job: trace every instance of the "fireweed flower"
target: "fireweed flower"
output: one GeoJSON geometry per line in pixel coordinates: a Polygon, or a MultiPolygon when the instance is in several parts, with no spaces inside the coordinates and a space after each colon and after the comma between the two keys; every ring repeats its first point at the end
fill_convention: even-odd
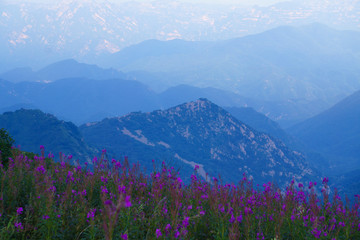
{"type": "Polygon", "coordinates": [[[235,219],[234,215],[231,215],[231,218],[229,220],[230,223],[234,223],[236,219],[235,219]]]}
{"type": "Polygon", "coordinates": [[[165,206],[163,209],[163,213],[166,214],[167,214],[168,210],[165,206]]]}
{"type": "Polygon", "coordinates": [[[180,233],[177,229],[174,234],[174,236],[176,239],[180,237],[180,233]]]}
{"type": "Polygon", "coordinates": [[[171,230],[171,225],[169,224],[167,224],[165,228],[165,231],[168,232],[171,230]]]}
{"type": "Polygon", "coordinates": [[[123,240],[128,240],[128,235],[126,234],[122,234],[121,237],[123,240]]]}
{"type": "Polygon", "coordinates": [[[130,200],[130,196],[129,195],[125,197],[125,207],[127,207],[127,208],[132,206],[132,204],[130,200]]]}
{"type": "Polygon", "coordinates": [[[87,214],[87,218],[93,220],[94,220],[95,216],[96,209],[91,209],[87,214]]]}
{"type": "Polygon", "coordinates": [[[48,215],[44,215],[42,218],[45,220],[49,219],[50,217],[48,215]]]}
{"type": "Polygon", "coordinates": [[[14,223],[15,229],[16,227],[19,231],[19,229],[23,229],[22,223],[20,222],[16,222],[14,223]]]}
{"type": "Polygon", "coordinates": [[[245,207],[245,211],[244,209],[245,215],[252,214],[252,209],[247,207],[245,207]]]}
{"type": "Polygon", "coordinates": [[[182,225],[185,229],[186,228],[189,226],[189,217],[185,217],[186,218],[182,221],[182,225]]]}
{"type": "Polygon", "coordinates": [[[102,176],[101,177],[101,181],[106,184],[107,182],[108,184],[108,179],[102,176]]]}
{"type": "Polygon", "coordinates": [[[70,180],[71,182],[75,182],[73,181],[75,180],[73,176],[73,172],[69,171],[68,170],[67,179],[66,181],[68,182],[70,180]]]}
{"type": "Polygon", "coordinates": [[[44,174],[46,173],[46,170],[42,164],[41,166],[40,166],[35,170],[38,172],[44,174]]]}
{"type": "Polygon", "coordinates": [[[17,215],[21,215],[23,211],[23,208],[22,207],[18,207],[17,210],[17,215]]]}
{"type": "Polygon", "coordinates": [[[262,233],[257,233],[257,235],[256,239],[258,240],[262,239],[261,240],[265,239],[263,233],[261,232],[262,233]]]}
{"type": "Polygon", "coordinates": [[[106,187],[104,186],[99,187],[101,188],[101,192],[105,194],[109,193],[106,187]]]}
{"type": "Polygon", "coordinates": [[[328,183],[329,181],[328,177],[324,177],[323,182],[322,180],[323,185],[324,183],[328,183]]]}
{"type": "Polygon", "coordinates": [[[156,237],[158,238],[162,236],[161,230],[160,229],[156,229],[156,237]]]}
{"type": "Polygon", "coordinates": [[[118,190],[121,195],[121,193],[125,194],[126,192],[126,187],[124,186],[118,186],[118,190]]]}
{"type": "Polygon", "coordinates": [[[208,195],[206,194],[205,194],[200,197],[203,199],[208,199],[208,195]]]}

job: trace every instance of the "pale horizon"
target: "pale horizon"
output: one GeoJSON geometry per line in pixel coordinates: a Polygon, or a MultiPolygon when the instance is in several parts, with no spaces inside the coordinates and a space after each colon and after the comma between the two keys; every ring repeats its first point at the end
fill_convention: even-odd
{"type": "MultiPolygon", "coordinates": [[[[180,2],[188,2],[196,4],[196,3],[209,4],[214,4],[218,5],[220,4],[229,5],[227,4],[236,5],[252,5],[267,6],[281,2],[286,2],[286,0],[254,0],[250,1],[246,0],[177,0],[180,2]]],[[[10,1],[8,0],[3,1],[6,3],[12,3],[16,2],[29,3],[33,2],[36,3],[51,3],[63,1],[64,0],[50,0],[52,1],[46,0],[12,0],[10,1]]],[[[134,2],[152,2],[154,1],[144,0],[95,0],[98,1],[107,1],[115,3],[134,2]]],[[[85,0],[83,1],[87,1],[89,0],[85,0]]]]}

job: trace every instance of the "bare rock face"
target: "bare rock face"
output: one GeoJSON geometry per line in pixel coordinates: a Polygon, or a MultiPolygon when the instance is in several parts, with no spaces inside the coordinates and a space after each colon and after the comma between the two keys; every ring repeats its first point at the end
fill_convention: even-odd
{"type": "Polygon", "coordinates": [[[291,150],[280,141],[264,133],[260,133],[236,119],[226,111],[206,99],[199,100],[187,103],[165,110],[160,110],[149,113],[132,113],[122,117],[107,119],[100,122],[84,125],[80,128],[85,138],[89,143],[98,147],[105,148],[116,157],[127,155],[130,160],[138,161],[147,168],[152,166],[151,159],[156,159],[169,161],[181,167],[181,171],[185,176],[192,172],[195,165],[199,166],[199,173],[205,178],[220,177],[226,182],[237,182],[242,179],[244,173],[256,183],[263,183],[269,181],[277,182],[281,187],[293,179],[297,181],[305,181],[313,176],[314,170],[309,167],[303,156],[299,153],[291,150]]]}

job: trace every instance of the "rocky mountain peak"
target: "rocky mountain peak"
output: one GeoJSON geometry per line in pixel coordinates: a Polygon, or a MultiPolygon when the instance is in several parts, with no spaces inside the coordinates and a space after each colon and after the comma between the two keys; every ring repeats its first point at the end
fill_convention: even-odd
{"type": "MultiPolygon", "coordinates": [[[[221,175],[224,180],[236,182],[241,178],[243,173],[254,178],[256,183],[262,183],[266,181],[276,181],[281,185],[286,184],[294,178],[298,181],[302,181],[314,173],[307,163],[302,155],[288,148],[280,141],[264,133],[260,133],[238,120],[223,109],[206,99],[198,99],[198,100],[186,103],[164,110],[160,110],[148,113],[132,113],[120,118],[106,119],[93,125],[83,125],[81,129],[86,140],[100,148],[105,148],[114,155],[125,154],[135,161],[140,161],[143,165],[151,167],[151,160],[156,158],[173,162],[177,165],[182,165],[184,176],[192,172],[194,165],[201,166],[202,173],[206,173],[210,176],[216,176],[221,175]]],[[[206,174],[202,174],[205,179],[206,174]]]]}

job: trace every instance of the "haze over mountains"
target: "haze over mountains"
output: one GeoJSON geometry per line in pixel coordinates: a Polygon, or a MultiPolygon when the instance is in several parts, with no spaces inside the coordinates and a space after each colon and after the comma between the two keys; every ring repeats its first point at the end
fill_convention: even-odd
{"type": "Polygon", "coordinates": [[[262,32],[285,24],[290,25],[300,25],[315,22],[323,23],[337,28],[359,30],[359,19],[360,5],[358,1],[342,0],[327,1],[323,0],[289,1],[266,7],[253,6],[249,7],[232,5],[228,6],[219,4],[215,6],[205,4],[187,3],[179,1],[160,1],[115,3],[107,1],[92,1],[73,0],[69,1],[49,1],[45,3],[4,1],[0,1],[0,28],[2,33],[0,37],[0,54],[5,57],[0,60],[0,71],[10,70],[11,68],[28,66],[38,68],[63,59],[74,58],[82,62],[93,61],[100,55],[107,55],[118,51],[125,47],[150,39],[168,40],[175,39],[183,39],[192,41],[205,40],[223,40],[262,32]],[[33,56],[37,56],[29,62],[33,56]]]}
{"type": "MultiPolygon", "coordinates": [[[[79,64],[72,60],[61,61],[45,67],[37,71],[33,71],[27,68],[13,70],[0,74],[0,78],[12,81],[54,80],[70,77],[84,77],[94,79],[102,79],[117,78],[141,81],[155,91],[163,91],[169,88],[183,84],[201,87],[210,87],[233,92],[248,100],[236,100],[248,105],[287,126],[315,115],[329,107],[360,88],[360,72],[359,67],[360,57],[360,33],[355,31],[339,31],[320,24],[311,24],[300,27],[281,27],[258,34],[230,40],[213,42],[190,42],[181,40],[165,41],[150,40],[124,49],[117,53],[98,60],[102,65],[106,65],[107,69],[101,69],[93,65],[79,64]]],[[[187,100],[193,100],[199,97],[207,97],[199,95],[187,100]]],[[[231,104],[222,106],[235,106],[231,104]]],[[[178,99],[177,104],[182,103],[178,99]]]]}

